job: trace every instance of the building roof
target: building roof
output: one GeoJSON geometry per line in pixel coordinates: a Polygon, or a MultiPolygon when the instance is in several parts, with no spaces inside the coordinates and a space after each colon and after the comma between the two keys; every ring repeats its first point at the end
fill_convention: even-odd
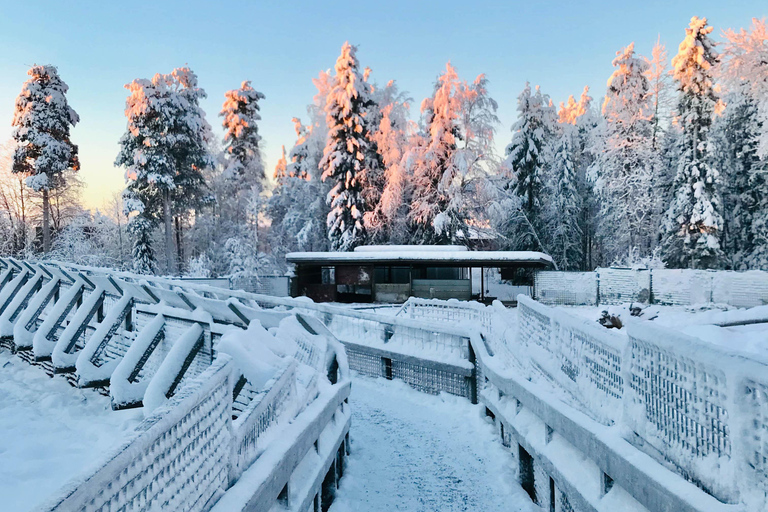
{"type": "Polygon", "coordinates": [[[422,264],[451,265],[461,267],[477,267],[481,266],[496,267],[521,266],[542,267],[550,267],[554,262],[549,255],[540,252],[526,251],[436,251],[428,250],[406,250],[402,251],[382,250],[369,250],[353,252],[293,252],[286,255],[287,262],[298,264],[332,265],[339,264],[372,264],[379,263],[396,264],[410,264],[417,263],[422,264]]]}

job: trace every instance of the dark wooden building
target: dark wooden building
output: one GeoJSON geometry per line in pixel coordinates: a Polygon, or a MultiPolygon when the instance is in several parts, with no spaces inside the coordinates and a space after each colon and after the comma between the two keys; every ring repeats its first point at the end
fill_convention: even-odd
{"type": "Polygon", "coordinates": [[[287,254],[287,261],[295,265],[295,276],[292,281],[291,292],[292,296],[306,296],[318,302],[373,302],[394,303],[403,302],[410,297],[469,300],[473,299],[484,300],[483,285],[479,295],[472,293],[472,268],[500,268],[502,278],[521,285],[532,285],[532,271],[552,266],[552,257],[540,252],[504,251],[469,251],[462,247],[448,246],[360,246],[353,252],[297,252],[287,254]]]}

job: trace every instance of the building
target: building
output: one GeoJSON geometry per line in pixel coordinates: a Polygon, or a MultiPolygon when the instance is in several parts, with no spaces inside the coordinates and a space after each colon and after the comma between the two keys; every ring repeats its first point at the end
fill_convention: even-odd
{"type": "Polygon", "coordinates": [[[468,251],[465,247],[455,246],[361,246],[350,252],[293,252],[286,256],[288,262],[295,265],[295,275],[291,286],[292,296],[306,296],[318,302],[380,302],[391,303],[404,302],[410,297],[470,300],[487,300],[484,287],[481,282],[479,294],[472,292],[472,269],[497,268],[501,270],[501,278],[520,285],[532,285],[532,270],[553,266],[552,258],[544,253],[523,251],[468,251]]]}

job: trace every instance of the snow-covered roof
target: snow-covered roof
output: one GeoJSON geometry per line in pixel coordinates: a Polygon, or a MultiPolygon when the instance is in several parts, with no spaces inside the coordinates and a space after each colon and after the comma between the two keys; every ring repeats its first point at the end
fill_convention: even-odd
{"type": "Polygon", "coordinates": [[[394,251],[388,250],[368,250],[359,252],[294,252],[286,255],[287,262],[298,264],[330,264],[419,263],[454,264],[458,266],[486,266],[493,267],[522,265],[546,267],[552,265],[553,259],[548,255],[540,252],[528,251],[467,251],[457,250],[453,251],[413,250],[394,251]]]}
{"type": "Polygon", "coordinates": [[[370,245],[366,246],[359,246],[354,249],[354,252],[400,252],[404,251],[413,252],[458,252],[465,252],[468,250],[465,246],[453,245],[370,245]]]}

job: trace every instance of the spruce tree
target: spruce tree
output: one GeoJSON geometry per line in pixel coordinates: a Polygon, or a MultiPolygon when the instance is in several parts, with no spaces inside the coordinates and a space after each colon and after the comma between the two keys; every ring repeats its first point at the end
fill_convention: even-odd
{"type": "Polygon", "coordinates": [[[366,231],[363,217],[370,207],[364,200],[364,180],[373,170],[365,166],[371,161],[368,157],[375,154],[375,145],[370,139],[365,114],[371,105],[367,92],[367,85],[359,71],[355,47],[345,42],[335,67],[336,72],[335,83],[330,91],[325,108],[328,131],[328,137],[320,167],[323,171],[322,180],[331,182],[332,188],[327,198],[331,209],[327,219],[328,235],[333,251],[348,251],[366,241],[366,231]]]}
{"type": "Polygon", "coordinates": [[[724,198],[726,221],[726,246],[729,252],[733,252],[733,263],[736,268],[768,268],[768,64],[768,29],[765,20],[754,19],[750,30],[725,30],[724,59],[721,71],[726,86],[731,92],[727,98],[725,111],[715,128],[719,136],[717,140],[722,160],[725,187],[724,198]]]}
{"type": "Polygon", "coordinates": [[[545,149],[552,139],[556,118],[556,112],[548,95],[542,93],[537,85],[533,93],[529,82],[518,97],[517,108],[519,118],[512,126],[513,137],[506,149],[506,157],[502,169],[510,176],[504,189],[516,198],[519,206],[516,210],[508,213],[512,219],[507,225],[504,235],[511,241],[511,248],[518,250],[546,250],[541,241],[542,222],[541,218],[543,205],[541,196],[543,187],[542,175],[546,166],[545,149]]]}
{"type": "Polygon", "coordinates": [[[693,17],[677,54],[673,59],[674,75],[680,95],[677,111],[678,121],[682,129],[681,153],[674,182],[674,198],[667,212],[663,250],[664,259],[670,266],[697,268],[713,268],[721,263],[723,253],[720,242],[723,228],[721,208],[719,171],[712,166],[713,154],[709,133],[718,99],[713,84],[713,68],[719,57],[709,36],[714,28],[707,26],[706,18],[693,17]]]}
{"type": "Polygon", "coordinates": [[[760,197],[766,193],[765,178],[761,176],[761,163],[757,153],[759,127],[757,105],[743,89],[738,89],[725,96],[726,105],[722,114],[715,119],[712,129],[712,137],[715,150],[714,161],[721,173],[724,226],[722,244],[730,266],[735,269],[749,269],[749,260],[755,246],[756,235],[760,233],[752,230],[753,218],[758,212],[760,197]]]}
{"type": "Polygon", "coordinates": [[[13,137],[17,145],[13,155],[12,171],[28,176],[25,182],[28,187],[42,194],[43,232],[43,250],[46,254],[51,248],[50,203],[50,192],[64,187],[67,173],[79,170],[78,147],[70,141],[70,127],[75,125],[79,120],[77,113],[69,106],[66,97],[68,86],[59,76],[56,67],[49,65],[41,66],[35,65],[27,72],[31,78],[24,83],[22,90],[16,101],[12,124],[14,128],[13,137]]]}
{"type": "Polygon", "coordinates": [[[580,224],[580,217],[582,213],[582,200],[578,188],[577,164],[578,142],[578,128],[568,123],[564,123],[561,134],[552,148],[551,164],[546,171],[547,182],[545,188],[546,199],[543,218],[545,242],[550,255],[554,258],[560,270],[579,270],[583,259],[583,234],[580,224]]]}
{"type": "Polygon", "coordinates": [[[250,81],[244,81],[239,89],[231,90],[225,93],[225,101],[219,116],[223,118],[222,125],[225,131],[224,143],[225,147],[226,166],[224,172],[225,178],[241,182],[246,186],[261,186],[265,177],[260,148],[261,137],[258,130],[258,123],[261,119],[259,101],[266,97],[252,88],[250,81]]]}

